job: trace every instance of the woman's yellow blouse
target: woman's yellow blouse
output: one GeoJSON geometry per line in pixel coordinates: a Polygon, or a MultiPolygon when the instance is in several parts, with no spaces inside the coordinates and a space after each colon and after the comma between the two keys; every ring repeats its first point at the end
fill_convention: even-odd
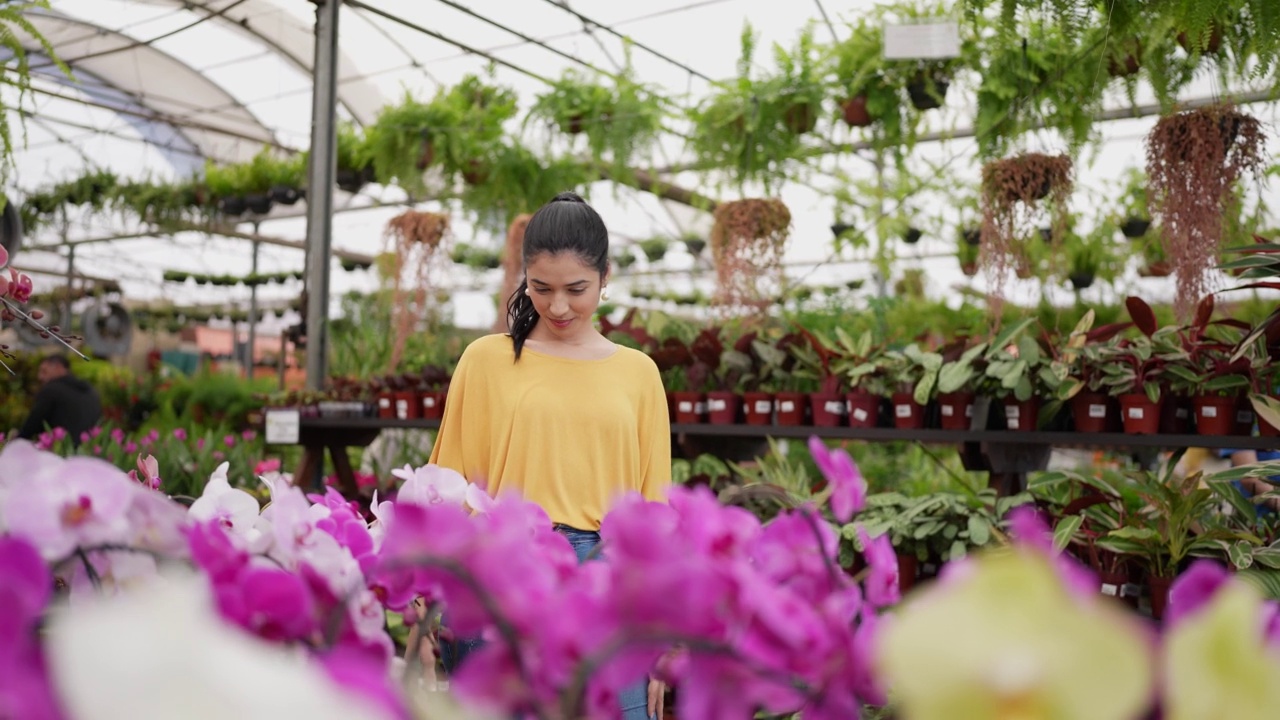
{"type": "Polygon", "coordinates": [[[621,345],[613,355],[603,360],[577,360],[561,358],[525,349],[517,363],[510,336],[497,334],[475,340],[465,349],[450,384],[442,424],[429,462],[461,472],[471,482],[481,482],[494,497],[512,491],[544,508],[553,522],[594,531],[619,495],[637,491],[649,500],[664,501],[671,481],[670,430],[665,393],[657,367],[647,355],[621,345]]]}

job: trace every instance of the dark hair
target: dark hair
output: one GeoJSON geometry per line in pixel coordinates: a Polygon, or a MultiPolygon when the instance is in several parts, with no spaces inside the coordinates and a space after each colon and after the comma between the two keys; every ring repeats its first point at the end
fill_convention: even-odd
{"type": "MultiPolygon", "coordinates": [[[[603,277],[608,269],[608,231],[600,215],[575,192],[561,192],[532,215],[525,230],[522,251],[522,263],[526,269],[530,260],[543,253],[557,254],[567,252],[575,254],[586,264],[595,267],[603,277]]],[[[523,345],[540,318],[531,299],[527,294],[527,275],[509,299],[507,308],[509,333],[512,338],[516,360],[520,357],[523,345]]]]}
{"type": "Polygon", "coordinates": [[[67,357],[63,354],[59,353],[55,353],[46,356],[41,360],[41,364],[50,364],[59,366],[65,370],[70,370],[70,363],[67,357]]]}

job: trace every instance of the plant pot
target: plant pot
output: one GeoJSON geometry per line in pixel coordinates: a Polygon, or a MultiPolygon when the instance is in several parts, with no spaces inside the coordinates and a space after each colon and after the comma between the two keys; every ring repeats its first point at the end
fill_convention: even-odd
{"type": "Polygon", "coordinates": [[[393,395],[394,417],[403,420],[420,418],[421,414],[421,407],[417,397],[417,393],[413,391],[395,391],[393,395]]]}
{"type": "Polygon", "coordinates": [[[1193,398],[1193,403],[1196,432],[1201,435],[1216,436],[1225,436],[1234,434],[1236,425],[1235,414],[1238,398],[1233,396],[1198,395],[1193,398]]]}
{"type": "Polygon", "coordinates": [[[848,425],[855,428],[873,428],[878,425],[881,397],[864,392],[856,391],[847,393],[845,396],[848,425]]]}
{"type": "Polygon", "coordinates": [[[1075,291],[1078,291],[1086,289],[1092,286],[1096,279],[1095,273],[1090,272],[1088,273],[1073,273],[1069,275],[1069,280],[1075,291]]]}
{"type": "Polygon", "coordinates": [[[805,102],[800,102],[792,105],[784,112],[784,123],[788,130],[794,134],[798,135],[811,132],[816,128],[817,115],[812,104],[805,102]]]}
{"type": "Polygon", "coordinates": [[[772,423],[774,403],[772,393],[754,391],[743,393],[743,411],[746,424],[755,426],[768,425],[772,423]]]}
{"type": "Polygon", "coordinates": [[[1157,261],[1146,265],[1138,271],[1139,275],[1143,277],[1167,277],[1172,274],[1173,270],[1172,264],[1167,261],[1157,261]]]}
{"type": "Polygon", "coordinates": [[[867,95],[859,95],[845,100],[841,104],[844,122],[851,127],[865,127],[873,124],[874,120],[867,110],[867,95]]]}
{"type": "Polygon", "coordinates": [[[940,421],[940,427],[945,430],[966,430],[970,428],[975,397],[973,393],[961,391],[960,392],[942,393],[938,395],[938,402],[940,421]]]}
{"type": "Polygon", "coordinates": [[[775,424],[782,426],[796,426],[804,424],[807,399],[805,393],[787,391],[776,393],[776,407],[775,424]]]}
{"type": "Polygon", "coordinates": [[[1162,618],[1167,605],[1170,587],[1174,578],[1148,575],[1147,582],[1152,617],[1158,620],[1162,618]]]}
{"type": "Polygon", "coordinates": [[[961,263],[960,267],[964,275],[968,277],[975,277],[978,271],[978,264],[975,262],[970,262],[968,263],[961,263]]]}
{"type": "Polygon", "coordinates": [[[1039,398],[1034,397],[1022,402],[1012,398],[1005,398],[1004,404],[1006,426],[1009,431],[1026,432],[1035,431],[1037,428],[1038,418],[1041,402],[1039,398]]]}
{"type": "Polygon", "coordinates": [[[382,418],[395,418],[396,416],[393,393],[388,392],[378,393],[377,400],[377,417],[382,418]]]}
{"type": "Polygon", "coordinates": [[[1102,433],[1107,431],[1110,413],[1110,398],[1106,394],[1091,392],[1081,392],[1072,398],[1070,404],[1075,430],[1081,433],[1102,433]]]}
{"type": "Polygon", "coordinates": [[[1234,429],[1233,434],[1237,435],[1252,436],[1256,417],[1251,403],[1248,398],[1247,394],[1242,394],[1237,399],[1234,415],[1234,429]]]}
{"type": "Polygon", "coordinates": [[[361,172],[357,170],[343,169],[339,169],[336,173],[335,182],[339,189],[349,193],[354,194],[358,192],[367,184],[361,172]]]}
{"type": "Polygon", "coordinates": [[[895,554],[898,562],[899,578],[899,586],[900,594],[904,595],[914,587],[919,571],[919,563],[918,559],[915,555],[900,552],[895,554]]]}
{"type": "Polygon", "coordinates": [[[981,241],[981,230],[977,228],[970,228],[962,231],[962,239],[968,244],[972,246],[978,246],[981,241]]]}
{"type": "Polygon", "coordinates": [[[738,394],[728,391],[711,391],[706,394],[707,422],[716,425],[736,424],[742,399],[738,394]]]}
{"type": "Polygon", "coordinates": [[[1190,399],[1183,396],[1166,396],[1162,396],[1160,430],[1160,434],[1191,434],[1193,427],[1193,407],[1190,399]]]}
{"type": "Polygon", "coordinates": [[[845,401],[839,393],[822,392],[810,393],[808,397],[812,424],[819,427],[836,427],[842,425],[845,417],[847,406],[845,401]]]}
{"type": "Polygon", "coordinates": [[[274,203],[269,194],[250,194],[245,197],[245,203],[248,210],[253,214],[262,215],[269,213],[274,203]]]}
{"type": "Polygon", "coordinates": [[[441,391],[425,391],[418,394],[421,407],[420,416],[425,419],[440,419],[443,415],[446,393],[441,391]]]}
{"type": "Polygon", "coordinates": [[[1105,596],[1114,597],[1123,601],[1127,604],[1136,609],[1138,602],[1136,594],[1129,591],[1130,577],[1125,573],[1099,573],[1100,587],[1100,593],[1105,596]]]}
{"type": "Polygon", "coordinates": [[[1139,72],[1141,67],[1139,58],[1136,51],[1123,56],[1123,58],[1115,57],[1110,58],[1108,62],[1108,72],[1112,77],[1121,78],[1131,76],[1139,72]]]}
{"type": "MultiPolygon", "coordinates": [[[[1221,30],[1216,23],[1210,27],[1209,38],[1203,50],[1204,54],[1216,54],[1220,51],[1223,39],[1221,30]]],[[[1197,43],[1192,40],[1185,31],[1181,31],[1177,36],[1177,40],[1179,44],[1188,54],[1192,54],[1196,49],[1197,43]]]]}
{"type": "Polygon", "coordinates": [[[424,171],[434,163],[434,143],[428,138],[424,138],[421,152],[416,162],[417,170],[424,171]]]}
{"type": "Polygon", "coordinates": [[[899,392],[891,396],[893,411],[894,428],[903,429],[923,429],[925,421],[925,407],[915,402],[913,393],[899,392]]]}
{"type": "Polygon", "coordinates": [[[908,244],[915,244],[922,238],[923,234],[921,230],[913,227],[909,227],[904,234],[903,237],[904,242],[908,244]]]}
{"type": "Polygon", "coordinates": [[[275,186],[270,189],[269,195],[272,201],[287,206],[291,206],[297,203],[301,198],[301,194],[296,188],[280,185],[282,186],[275,186]]]}
{"type": "Polygon", "coordinates": [[[1119,398],[1125,434],[1158,434],[1161,426],[1161,403],[1152,403],[1145,393],[1122,394],[1119,398]]]}
{"type": "Polygon", "coordinates": [[[924,72],[920,72],[908,83],[907,88],[911,104],[916,110],[924,111],[941,107],[949,87],[949,79],[935,77],[924,72]]]}
{"type": "Polygon", "coordinates": [[[248,208],[244,197],[225,197],[218,200],[218,209],[222,214],[230,216],[238,216],[243,214],[248,208]]]}
{"type": "Polygon", "coordinates": [[[1133,239],[1139,238],[1144,236],[1152,225],[1150,220],[1134,216],[1130,216],[1120,225],[1120,230],[1125,237],[1133,239]]]}
{"type": "Polygon", "coordinates": [[[465,183],[470,186],[476,186],[484,184],[487,180],[489,176],[489,172],[482,162],[476,159],[470,159],[467,164],[467,169],[461,173],[462,178],[465,183]]]}
{"type": "Polygon", "coordinates": [[[704,396],[701,392],[683,391],[676,391],[672,393],[675,405],[674,414],[674,422],[678,424],[694,424],[703,422],[703,417],[705,410],[704,396]]]}

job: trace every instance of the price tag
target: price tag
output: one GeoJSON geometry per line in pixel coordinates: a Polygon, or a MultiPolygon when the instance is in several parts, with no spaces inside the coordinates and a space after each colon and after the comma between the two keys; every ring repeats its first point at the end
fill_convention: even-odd
{"type": "Polygon", "coordinates": [[[390,398],[384,397],[380,397],[378,403],[380,408],[385,409],[389,409],[391,406],[391,402],[390,398]]]}
{"type": "Polygon", "coordinates": [[[825,411],[831,414],[840,415],[845,413],[845,404],[839,401],[826,401],[824,404],[825,411]]]}
{"type": "Polygon", "coordinates": [[[895,415],[899,418],[909,418],[912,414],[912,406],[905,404],[895,406],[895,415]]]}
{"type": "Polygon", "coordinates": [[[396,412],[397,418],[403,420],[408,418],[408,400],[398,399],[395,402],[396,412]]]}
{"type": "Polygon", "coordinates": [[[265,414],[265,441],[269,444],[298,444],[300,435],[300,415],[297,409],[282,409],[280,410],[267,410],[265,414]]]}
{"type": "Polygon", "coordinates": [[[1007,428],[1011,430],[1016,430],[1020,429],[1020,420],[1016,417],[1008,417],[1007,420],[1007,428]]]}
{"type": "Polygon", "coordinates": [[[953,417],[955,413],[954,412],[954,406],[950,405],[941,405],[941,412],[942,416],[947,417],[953,417]]]}
{"type": "Polygon", "coordinates": [[[771,412],[772,408],[772,402],[765,400],[759,400],[761,401],[756,401],[754,405],[756,414],[767,414],[771,412]]]}
{"type": "Polygon", "coordinates": [[[1128,415],[1130,419],[1140,420],[1144,418],[1145,414],[1144,408],[1138,407],[1130,407],[1128,411],[1128,415]]]}
{"type": "Polygon", "coordinates": [[[1201,408],[1201,416],[1208,418],[1217,418],[1217,407],[1210,405],[1206,405],[1201,408]]]}
{"type": "Polygon", "coordinates": [[[1116,585],[1108,583],[1103,583],[1101,586],[1101,590],[1102,594],[1114,597],[1118,596],[1119,593],[1119,589],[1116,585]]]}
{"type": "Polygon", "coordinates": [[[717,412],[727,410],[727,402],[722,399],[712,399],[707,401],[707,409],[712,412],[717,412]]]}
{"type": "Polygon", "coordinates": [[[779,410],[782,412],[793,412],[795,409],[795,405],[793,401],[788,400],[786,401],[781,401],[779,404],[779,410]]]}
{"type": "Polygon", "coordinates": [[[694,404],[690,401],[680,401],[677,405],[677,411],[684,413],[692,412],[694,409],[694,404]]]}
{"type": "Polygon", "coordinates": [[[864,421],[868,418],[868,414],[863,408],[858,408],[853,411],[853,418],[860,422],[864,421]]]}
{"type": "Polygon", "coordinates": [[[1104,405],[1090,404],[1088,408],[1088,416],[1091,418],[1104,418],[1106,415],[1106,406],[1104,405]]]}
{"type": "Polygon", "coordinates": [[[424,395],[422,398],[422,406],[427,409],[435,408],[436,403],[436,398],[431,395],[424,395]]]}

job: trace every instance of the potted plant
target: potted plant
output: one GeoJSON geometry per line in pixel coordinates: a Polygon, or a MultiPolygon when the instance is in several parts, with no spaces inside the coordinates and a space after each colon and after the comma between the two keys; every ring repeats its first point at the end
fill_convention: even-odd
{"type": "Polygon", "coordinates": [[[1116,208],[1111,219],[1126,238],[1135,239],[1143,237],[1151,227],[1151,214],[1147,191],[1145,174],[1137,168],[1129,168],[1124,175],[1124,181],[1117,199],[1116,208]]]}
{"type": "Polygon", "coordinates": [[[1000,346],[992,345],[984,375],[993,383],[992,390],[994,397],[1002,401],[1007,428],[1014,431],[1034,431],[1042,423],[1041,410],[1052,386],[1052,377],[1049,372],[1050,357],[1036,338],[1030,335],[1019,333],[1000,346]]]}
{"type": "Polygon", "coordinates": [[[795,373],[809,382],[808,403],[813,426],[832,427],[841,425],[846,417],[848,406],[840,390],[843,375],[838,368],[839,356],[836,344],[822,333],[798,327],[799,331],[806,341],[795,345],[791,348],[797,364],[795,373]]]}
{"type": "Polygon", "coordinates": [[[935,389],[938,374],[942,364],[942,356],[935,352],[922,350],[915,342],[901,349],[885,351],[880,362],[880,368],[895,389],[891,397],[894,426],[900,429],[919,429],[925,426],[925,411],[935,389]]]}
{"type": "Polygon", "coordinates": [[[1176,310],[1186,318],[1208,289],[1207,271],[1214,267],[1223,233],[1224,208],[1229,207],[1234,183],[1243,175],[1258,175],[1265,169],[1264,139],[1259,121],[1229,105],[1200,108],[1162,117],[1147,137],[1147,171],[1152,208],[1160,218],[1162,231],[1177,277],[1176,310]]]}
{"type": "Polygon", "coordinates": [[[1110,237],[1111,231],[1104,226],[1098,226],[1084,236],[1071,234],[1065,246],[1067,258],[1067,274],[1069,282],[1077,292],[1092,286],[1099,277],[1108,280],[1115,278],[1114,260],[1111,250],[1110,237]]]}
{"type": "Polygon", "coordinates": [[[791,229],[791,213],[784,203],[777,198],[759,199],[754,198],[722,203],[716,207],[710,241],[717,277],[717,303],[730,308],[761,313],[773,304],[776,291],[781,287],[782,259],[791,229]]]}
{"type": "Polygon", "coordinates": [[[641,84],[636,78],[628,55],[625,67],[614,78],[592,77],[571,68],[554,82],[549,90],[538,97],[526,118],[526,122],[536,118],[548,121],[570,136],[585,135],[592,160],[609,162],[613,172],[625,172],[635,158],[653,145],[662,129],[666,103],[655,88],[641,84]]]}
{"type": "Polygon", "coordinates": [[[891,394],[891,388],[881,365],[884,349],[876,343],[872,331],[866,330],[856,337],[851,336],[840,326],[835,331],[837,357],[832,360],[832,369],[841,375],[848,390],[845,396],[847,421],[850,427],[874,427],[878,425],[882,400],[891,394]]]}
{"type": "Polygon", "coordinates": [[[1071,159],[1066,155],[1051,156],[1039,153],[1027,153],[987,163],[982,168],[982,248],[981,261],[993,283],[993,292],[999,297],[1005,271],[1020,258],[1027,258],[1025,242],[1019,239],[1026,236],[1030,221],[1041,202],[1047,200],[1050,210],[1052,234],[1055,241],[1065,232],[1068,219],[1067,202],[1073,187],[1071,159]]]}
{"type": "Polygon", "coordinates": [[[692,389],[689,374],[695,360],[687,344],[678,336],[671,334],[661,339],[658,345],[649,354],[659,369],[665,387],[671,394],[671,398],[674,405],[674,422],[684,424],[701,423],[705,412],[705,400],[701,391],[692,389]]]}

